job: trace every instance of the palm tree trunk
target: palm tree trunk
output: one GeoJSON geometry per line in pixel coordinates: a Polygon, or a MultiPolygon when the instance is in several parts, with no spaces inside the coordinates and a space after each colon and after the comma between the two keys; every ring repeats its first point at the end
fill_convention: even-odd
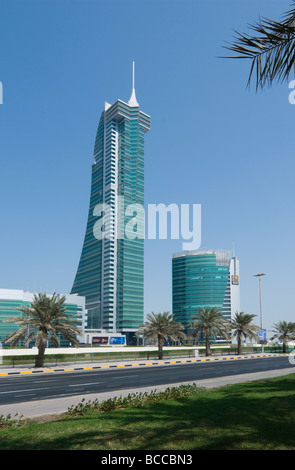
{"type": "Polygon", "coordinates": [[[38,355],[36,356],[35,363],[35,367],[43,367],[44,363],[45,352],[46,344],[46,343],[42,341],[38,348],[38,355]]]}
{"type": "Polygon", "coordinates": [[[210,341],[209,336],[206,332],[206,356],[210,356],[211,354],[210,345],[210,341]]]}
{"type": "Polygon", "coordinates": [[[163,337],[160,335],[158,335],[158,357],[160,360],[163,359],[163,337]]]}
{"type": "Polygon", "coordinates": [[[238,333],[238,338],[237,338],[238,340],[237,342],[238,346],[238,355],[242,354],[241,353],[241,335],[242,334],[238,333]]]}

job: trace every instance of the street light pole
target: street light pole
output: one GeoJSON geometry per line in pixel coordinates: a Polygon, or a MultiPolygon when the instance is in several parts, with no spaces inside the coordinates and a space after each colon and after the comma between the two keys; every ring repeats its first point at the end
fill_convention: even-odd
{"type": "MultiPolygon", "coordinates": [[[[260,274],[255,274],[254,277],[258,277],[259,279],[259,285],[260,303],[260,321],[261,331],[263,328],[263,323],[262,306],[262,299],[261,282],[261,277],[267,275],[264,273],[258,273],[260,274]]],[[[262,342],[262,353],[264,350],[264,345],[262,342]]]]}

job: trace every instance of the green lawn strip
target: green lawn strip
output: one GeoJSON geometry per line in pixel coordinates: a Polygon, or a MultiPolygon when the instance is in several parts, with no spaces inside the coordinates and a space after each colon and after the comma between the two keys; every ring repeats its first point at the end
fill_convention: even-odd
{"type": "Polygon", "coordinates": [[[31,422],[21,427],[0,429],[0,449],[59,450],[189,450],[197,449],[212,450],[222,449],[237,450],[295,450],[295,374],[283,377],[227,386],[188,397],[157,402],[142,406],[115,410],[108,412],[95,412],[90,410],[83,416],[76,416],[68,418],[61,416],[59,420],[41,423],[31,422]]]}

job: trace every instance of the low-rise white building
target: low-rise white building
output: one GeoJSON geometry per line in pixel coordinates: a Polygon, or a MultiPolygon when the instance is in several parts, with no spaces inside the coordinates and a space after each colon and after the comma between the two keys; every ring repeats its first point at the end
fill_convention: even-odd
{"type": "MultiPolygon", "coordinates": [[[[4,322],[5,319],[12,317],[20,316],[23,314],[18,309],[26,306],[30,306],[35,294],[34,293],[15,289],[0,289],[0,341],[4,347],[4,339],[19,327],[16,324],[11,322],[4,322]]],[[[65,295],[66,298],[65,303],[66,308],[69,315],[77,316],[77,325],[81,330],[82,335],[78,339],[81,343],[85,343],[84,336],[85,326],[87,322],[87,311],[85,308],[85,298],[81,296],[68,294],[57,294],[61,296],[65,295]]],[[[68,343],[61,339],[61,345],[68,343]]]]}

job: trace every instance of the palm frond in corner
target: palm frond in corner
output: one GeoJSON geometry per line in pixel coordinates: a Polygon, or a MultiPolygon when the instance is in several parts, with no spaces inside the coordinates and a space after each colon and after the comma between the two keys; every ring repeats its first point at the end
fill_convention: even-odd
{"type": "Polygon", "coordinates": [[[289,78],[291,72],[295,72],[295,8],[293,8],[285,13],[281,22],[274,21],[269,19],[263,19],[256,24],[249,27],[256,33],[252,35],[242,33],[235,31],[236,36],[235,41],[224,47],[237,54],[233,56],[227,56],[226,58],[250,59],[252,61],[247,86],[249,88],[254,75],[256,76],[256,92],[259,88],[263,89],[267,85],[271,86],[274,81],[283,82],[289,78]]]}

